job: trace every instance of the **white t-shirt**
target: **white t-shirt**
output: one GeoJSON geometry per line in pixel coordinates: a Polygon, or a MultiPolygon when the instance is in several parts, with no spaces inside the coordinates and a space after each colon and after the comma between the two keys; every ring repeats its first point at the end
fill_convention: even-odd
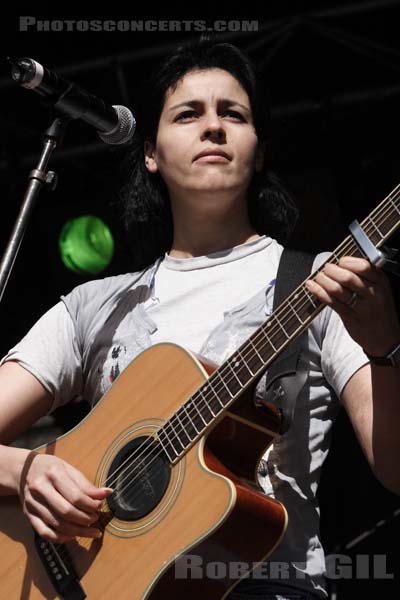
{"type": "Polygon", "coordinates": [[[225,314],[264,289],[267,280],[272,288],[282,248],[269,237],[263,236],[257,239],[247,242],[227,251],[216,252],[210,255],[191,258],[177,258],[166,255],[158,262],[154,275],[152,294],[144,305],[148,313],[157,324],[157,329],[152,335],[152,342],[173,341],[195,352],[199,352],[204,342],[212,330],[223,322],[225,314]]]}
{"type": "MultiPolygon", "coordinates": [[[[165,255],[144,271],[89,282],[77,287],[44,315],[27,334],[2,360],[15,360],[37,377],[54,397],[53,409],[78,397],[85,397],[93,406],[109,388],[114,380],[140,352],[161,340],[174,342],[199,353],[218,364],[222,364],[272,313],[274,284],[282,248],[275,240],[263,236],[257,239],[224,251],[201,257],[178,259],[165,255]]],[[[322,598],[326,598],[324,587],[324,554],[319,535],[319,510],[316,495],[321,468],[329,449],[331,427],[339,407],[338,397],[351,376],[368,361],[363,351],[350,337],[337,314],[326,307],[314,320],[308,330],[304,352],[309,368],[308,379],[297,399],[293,423],[287,432],[274,440],[273,447],[264,455],[268,473],[258,480],[265,492],[283,503],[289,515],[288,527],[280,544],[268,558],[269,563],[285,563],[288,567],[281,582],[310,591],[322,598]]],[[[262,397],[265,393],[265,374],[258,383],[256,394],[262,397]]],[[[316,257],[314,270],[328,257],[324,254],[316,257]]]]}

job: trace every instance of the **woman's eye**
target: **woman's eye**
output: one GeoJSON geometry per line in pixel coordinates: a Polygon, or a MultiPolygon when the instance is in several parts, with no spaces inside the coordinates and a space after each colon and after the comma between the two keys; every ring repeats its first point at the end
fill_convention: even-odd
{"type": "Polygon", "coordinates": [[[187,110],[189,111],[185,111],[177,115],[176,119],[174,120],[183,120],[192,118],[196,116],[196,112],[192,110],[187,110]]]}
{"type": "MultiPolygon", "coordinates": [[[[199,117],[199,113],[194,110],[188,110],[184,111],[176,116],[175,121],[184,121],[199,117]]],[[[225,110],[219,114],[223,117],[227,116],[232,119],[244,122],[245,120],[244,116],[240,113],[236,111],[232,110],[225,110]]]]}
{"type": "Polygon", "coordinates": [[[242,114],[236,111],[232,110],[228,110],[223,113],[231,117],[232,117],[241,121],[245,121],[245,120],[242,114]]]}

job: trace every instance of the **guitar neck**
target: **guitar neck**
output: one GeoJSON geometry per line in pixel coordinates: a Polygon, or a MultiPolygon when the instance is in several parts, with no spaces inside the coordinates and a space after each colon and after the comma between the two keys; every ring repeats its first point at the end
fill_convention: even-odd
{"type": "MultiPolygon", "coordinates": [[[[305,286],[306,281],[313,278],[328,263],[337,264],[343,256],[363,256],[353,238],[350,234],[331,254],[326,261],[299,286],[290,295],[271,315],[207,380],[172,416],[158,432],[158,437],[171,462],[178,460],[213,424],[241,394],[245,389],[254,383],[285,348],[308,327],[311,322],[325,306],[310,294],[305,286]]],[[[377,249],[396,231],[400,224],[400,184],[359,224],[377,249]]]]}

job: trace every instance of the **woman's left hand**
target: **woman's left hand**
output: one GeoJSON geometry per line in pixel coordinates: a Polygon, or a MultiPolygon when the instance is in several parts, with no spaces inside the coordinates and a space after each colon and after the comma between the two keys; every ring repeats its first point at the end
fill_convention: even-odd
{"type": "Polygon", "coordinates": [[[400,326],[389,281],[386,275],[379,269],[370,264],[367,259],[346,256],[340,259],[338,265],[326,264],[316,277],[306,283],[307,289],[319,299],[338,313],[352,338],[369,354],[376,356],[383,356],[392,350],[400,341],[400,326]]]}

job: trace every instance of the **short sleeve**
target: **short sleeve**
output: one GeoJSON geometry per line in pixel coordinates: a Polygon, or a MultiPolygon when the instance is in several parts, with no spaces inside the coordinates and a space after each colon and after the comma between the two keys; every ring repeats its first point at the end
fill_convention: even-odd
{"type": "MultiPolygon", "coordinates": [[[[315,321],[319,323],[319,330],[318,337],[321,350],[321,366],[325,379],[332,388],[339,399],[342,392],[346,384],[355,372],[370,361],[369,360],[363,350],[351,337],[347,331],[339,315],[329,307],[325,307],[322,312],[315,321]]],[[[313,263],[312,272],[316,271],[331,255],[328,251],[317,255],[313,263]]]]}
{"type": "Polygon", "coordinates": [[[343,389],[353,374],[363,366],[369,362],[368,358],[361,347],[353,340],[347,331],[339,315],[331,309],[327,307],[325,310],[324,321],[324,330],[321,359],[322,370],[327,381],[333,388],[339,399],[343,389]]]}
{"type": "Polygon", "coordinates": [[[81,397],[83,388],[82,362],[77,342],[77,338],[74,323],[64,303],[59,302],[44,314],[34,325],[20,342],[16,345],[1,359],[0,364],[10,360],[15,361],[35,376],[52,395],[54,400],[51,408],[51,412],[59,406],[81,397]]]}

